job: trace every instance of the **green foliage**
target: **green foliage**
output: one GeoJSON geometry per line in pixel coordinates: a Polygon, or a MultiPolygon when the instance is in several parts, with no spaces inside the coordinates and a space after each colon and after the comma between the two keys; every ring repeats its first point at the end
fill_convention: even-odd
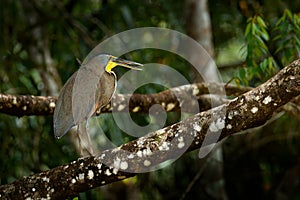
{"type": "Polygon", "coordinates": [[[287,8],[284,12],[283,16],[278,20],[272,31],[273,31],[272,35],[274,35],[273,41],[276,45],[276,50],[274,54],[278,56],[282,64],[282,65],[286,65],[292,61],[300,57],[300,14],[299,16],[296,14],[292,14],[287,8]]]}
{"type": "Polygon", "coordinates": [[[274,23],[269,22],[265,19],[258,15],[252,17],[247,20],[247,25],[245,31],[245,37],[247,42],[246,49],[246,66],[235,73],[238,78],[236,82],[239,84],[241,83],[245,85],[257,85],[267,80],[277,72],[279,68],[284,66],[296,59],[300,57],[300,19],[296,14],[292,14],[289,10],[285,9],[283,16],[274,23]],[[254,82],[250,80],[254,80],[254,82]],[[276,25],[269,25],[274,24],[276,25]]]}

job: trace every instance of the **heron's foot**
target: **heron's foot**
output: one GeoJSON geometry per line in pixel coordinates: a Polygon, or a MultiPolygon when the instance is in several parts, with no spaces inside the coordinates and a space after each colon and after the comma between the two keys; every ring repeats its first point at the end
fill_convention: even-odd
{"type": "Polygon", "coordinates": [[[80,144],[80,156],[83,157],[90,156],[94,156],[95,154],[95,153],[92,147],[91,146],[87,147],[84,147],[86,146],[80,144]]]}
{"type": "Polygon", "coordinates": [[[95,155],[94,151],[92,147],[88,147],[90,148],[86,149],[87,153],[91,156],[95,155]]]}

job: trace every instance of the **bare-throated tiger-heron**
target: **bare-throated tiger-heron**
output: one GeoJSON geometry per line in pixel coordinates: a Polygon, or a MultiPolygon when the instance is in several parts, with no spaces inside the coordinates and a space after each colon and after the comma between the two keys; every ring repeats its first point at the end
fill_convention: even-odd
{"type": "Polygon", "coordinates": [[[67,81],[63,87],[59,95],[54,112],[53,120],[54,126],[54,133],[56,138],[60,138],[66,134],[72,127],[77,125],[77,133],[79,141],[81,154],[83,154],[83,148],[91,155],[94,154],[90,137],[87,131],[87,127],[89,118],[94,115],[97,110],[107,105],[110,101],[116,89],[116,74],[112,71],[116,66],[120,66],[136,70],[141,70],[142,64],[118,58],[114,56],[106,54],[99,54],[91,59],[80,67],[67,81]]]}

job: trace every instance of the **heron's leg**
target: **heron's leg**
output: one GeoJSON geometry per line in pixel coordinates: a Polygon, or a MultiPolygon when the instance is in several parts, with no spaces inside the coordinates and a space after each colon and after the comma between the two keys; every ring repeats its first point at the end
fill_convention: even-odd
{"type": "Polygon", "coordinates": [[[80,156],[84,156],[83,151],[83,145],[80,138],[79,125],[77,125],[77,135],[79,146],[79,150],[80,156]]]}
{"type": "Polygon", "coordinates": [[[94,155],[94,152],[91,140],[89,135],[87,131],[87,123],[85,122],[78,124],[78,135],[80,143],[81,148],[81,152],[82,152],[84,148],[88,153],[90,155],[94,155]]]}

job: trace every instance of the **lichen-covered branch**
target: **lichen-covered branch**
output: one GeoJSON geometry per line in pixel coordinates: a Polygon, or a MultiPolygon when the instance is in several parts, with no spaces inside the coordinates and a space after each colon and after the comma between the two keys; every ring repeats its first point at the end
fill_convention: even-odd
{"type": "MultiPolygon", "coordinates": [[[[208,109],[210,106],[210,102],[205,98],[200,95],[209,94],[208,85],[208,83],[197,83],[199,84],[194,84],[182,86],[168,90],[155,94],[137,94],[129,95],[115,94],[113,97],[112,102],[116,102],[118,103],[108,104],[106,107],[102,108],[101,113],[110,112],[113,110],[120,112],[126,111],[126,108],[130,112],[148,113],[150,107],[155,104],[159,104],[163,106],[167,111],[175,111],[180,109],[179,103],[177,98],[174,94],[175,90],[178,96],[182,93],[189,94],[196,97],[200,105],[203,106],[203,109],[208,109]],[[128,106],[128,101],[129,102],[129,109],[128,106]]],[[[41,96],[25,95],[16,95],[0,94],[0,113],[4,113],[10,115],[21,117],[21,116],[36,115],[49,115],[53,114],[57,99],[57,97],[48,96],[48,97],[41,96]]],[[[240,87],[229,85],[225,87],[227,95],[233,96],[237,96],[249,90],[249,88],[244,87],[240,87]]],[[[213,83],[209,83],[209,87],[217,92],[224,87],[224,84],[213,83]]]]}
{"type": "Polygon", "coordinates": [[[56,97],[50,97],[52,96],[45,97],[45,96],[23,95],[18,95],[0,94],[0,113],[4,113],[10,115],[19,117],[31,115],[46,115],[53,114],[57,99],[56,97]]]}
{"type": "Polygon", "coordinates": [[[0,195],[1,199],[31,199],[44,198],[63,199],[71,197],[89,189],[121,180],[139,173],[155,169],[161,163],[169,159],[173,159],[177,158],[187,151],[190,151],[201,147],[202,144],[207,145],[214,143],[228,136],[237,132],[262,125],[269,119],[276,110],[300,94],[300,60],[297,60],[282,70],[276,75],[265,83],[224,105],[197,114],[185,120],[180,122],[156,131],[114,149],[107,150],[95,157],[88,157],[79,159],[67,165],[61,166],[41,173],[26,177],[9,184],[0,186],[0,195]]]}

